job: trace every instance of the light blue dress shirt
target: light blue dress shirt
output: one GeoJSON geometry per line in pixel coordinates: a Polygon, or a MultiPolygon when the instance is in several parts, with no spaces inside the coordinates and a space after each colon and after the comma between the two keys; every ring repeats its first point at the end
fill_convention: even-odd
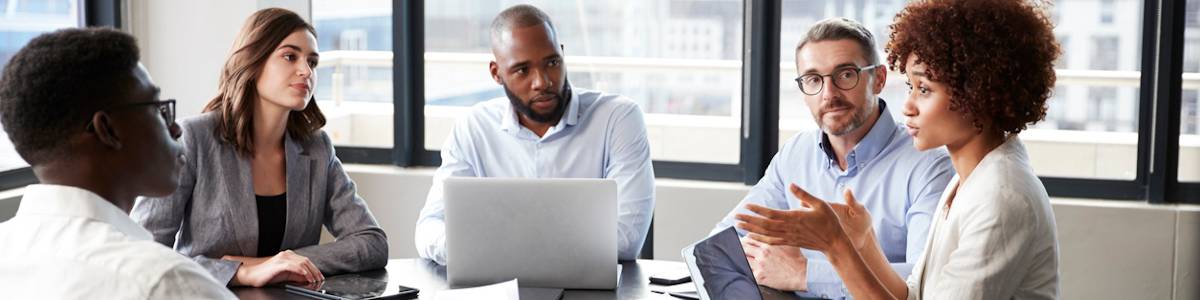
{"type": "Polygon", "coordinates": [[[637,104],[622,96],[573,88],[567,109],[561,120],[541,137],[519,124],[516,114],[507,98],[497,98],[475,105],[469,114],[458,119],[441,152],[442,164],[434,174],[432,186],[416,225],[415,242],[419,256],[446,264],[443,182],[449,177],[566,178],[601,178],[614,179],[617,185],[618,205],[618,258],[623,261],[636,259],[647,235],[654,206],[654,178],[643,115],[637,104]]]}
{"type": "MultiPolygon", "coordinates": [[[[791,138],[773,158],[762,179],[751,189],[749,193],[711,232],[715,233],[736,223],[734,216],[738,213],[753,214],[744,208],[747,203],[753,203],[777,209],[797,209],[802,205],[788,190],[788,185],[794,183],[815,197],[834,203],[844,203],[843,190],[849,186],[856,198],[870,212],[879,243],[892,267],[905,279],[923,251],[933,213],[944,189],[954,174],[948,155],[942,148],[921,152],[913,147],[911,137],[902,125],[895,122],[884,101],[878,100],[881,114],[868,133],[847,155],[847,170],[841,170],[823,132],[817,130],[801,133],[791,138]]],[[[834,268],[822,253],[806,249],[802,251],[808,260],[807,271],[808,291],[799,295],[808,297],[835,298],[848,297],[848,292],[834,268]]]]}

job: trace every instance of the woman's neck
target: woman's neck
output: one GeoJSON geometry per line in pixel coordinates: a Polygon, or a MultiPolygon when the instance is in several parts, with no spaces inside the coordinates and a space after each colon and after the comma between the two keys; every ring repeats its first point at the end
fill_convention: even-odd
{"type": "Polygon", "coordinates": [[[974,135],[967,140],[956,144],[948,144],[947,147],[952,164],[959,178],[959,183],[966,181],[966,180],[986,155],[1004,143],[1005,139],[1003,134],[995,132],[986,129],[983,133],[974,135]]]}
{"type": "Polygon", "coordinates": [[[260,98],[255,105],[253,120],[253,128],[254,146],[255,152],[264,151],[281,150],[283,146],[283,141],[290,110],[280,106],[270,103],[260,98]]]}

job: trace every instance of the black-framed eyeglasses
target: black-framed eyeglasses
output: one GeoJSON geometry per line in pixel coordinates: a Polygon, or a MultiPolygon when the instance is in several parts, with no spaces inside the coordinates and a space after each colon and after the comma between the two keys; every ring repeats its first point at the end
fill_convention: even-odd
{"type": "Polygon", "coordinates": [[[835,70],[832,74],[818,74],[812,73],[802,75],[794,79],[803,93],[807,95],[816,95],[823,90],[825,77],[830,77],[833,81],[834,86],[842,90],[849,90],[855,88],[859,82],[861,72],[870,70],[881,66],[881,63],[868,66],[860,67],[849,67],[835,70]]]}
{"type": "MultiPolygon", "coordinates": [[[[176,99],[167,99],[169,100],[150,101],[129,103],[114,105],[98,110],[99,111],[112,111],[148,105],[155,105],[166,124],[169,128],[175,121],[176,112],[175,108],[176,104],[176,99]]],[[[90,121],[87,125],[87,130],[90,131],[94,128],[90,121]]]]}

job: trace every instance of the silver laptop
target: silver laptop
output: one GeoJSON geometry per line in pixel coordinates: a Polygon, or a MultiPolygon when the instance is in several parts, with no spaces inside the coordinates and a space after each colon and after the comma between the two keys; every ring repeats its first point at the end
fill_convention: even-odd
{"type": "Polygon", "coordinates": [[[536,179],[451,177],[444,184],[447,261],[447,278],[452,287],[492,284],[517,278],[521,286],[573,289],[615,289],[618,285],[616,184],[613,180],[595,179],[536,179]]]}

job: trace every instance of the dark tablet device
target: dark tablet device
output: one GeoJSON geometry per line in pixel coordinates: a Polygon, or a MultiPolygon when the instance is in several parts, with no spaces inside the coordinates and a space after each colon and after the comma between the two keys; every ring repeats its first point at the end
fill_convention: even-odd
{"type": "Polygon", "coordinates": [[[413,299],[417,298],[419,290],[399,285],[389,285],[386,280],[354,274],[346,274],[329,277],[323,282],[310,285],[285,285],[285,289],[290,293],[304,296],[315,299],[346,300],[375,299],[413,299]]]}
{"type": "Polygon", "coordinates": [[[789,292],[783,292],[766,287],[758,285],[740,242],[740,238],[733,227],[729,227],[710,237],[685,248],[681,251],[689,268],[701,299],[743,299],[752,300],[799,299],[797,295],[789,292]]]}

